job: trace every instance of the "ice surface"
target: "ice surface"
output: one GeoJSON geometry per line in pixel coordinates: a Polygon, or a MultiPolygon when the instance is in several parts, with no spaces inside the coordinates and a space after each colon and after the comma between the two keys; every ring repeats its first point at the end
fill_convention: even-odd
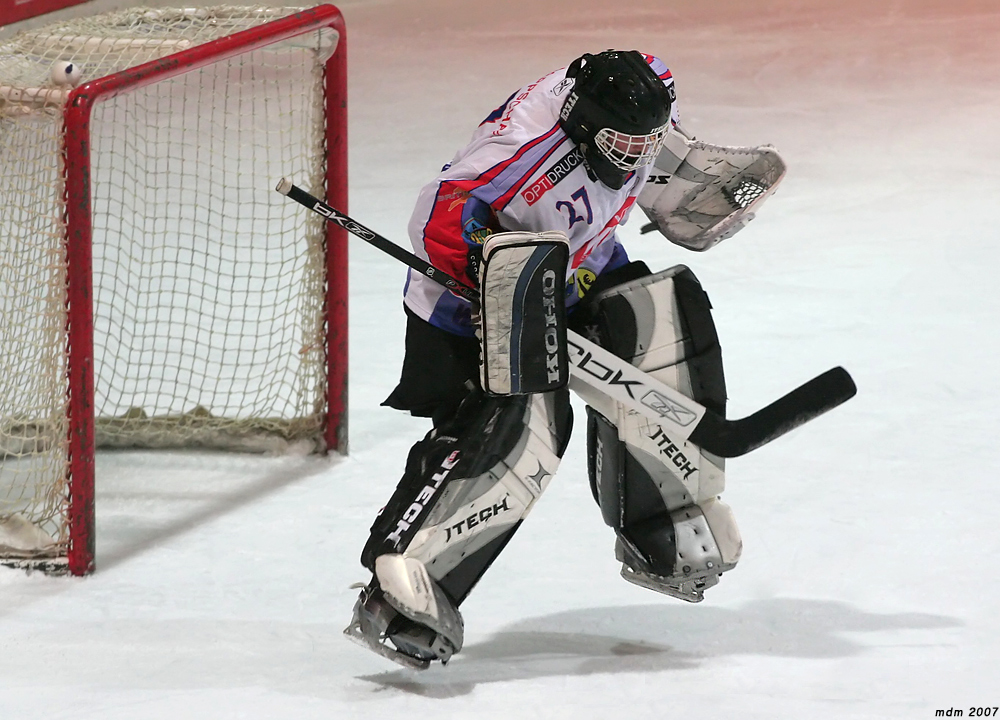
{"type": "Polygon", "coordinates": [[[611,537],[586,487],[583,433],[578,430],[556,479],[507,549],[463,606],[467,648],[448,665],[417,673],[398,668],[342,638],[356,593],[347,585],[367,578],[357,560],[371,520],[396,485],[406,451],[426,424],[377,405],[393,386],[402,352],[401,265],[361,243],[351,246],[351,455],[346,458],[268,458],[192,453],[109,453],[98,457],[98,573],[82,580],[0,571],[0,718],[148,719],[311,718],[928,718],[940,710],[1000,705],[998,436],[1000,299],[994,280],[1000,263],[999,8],[989,0],[899,0],[889,3],[812,0],[640,0],[615,4],[599,0],[373,0],[343,3],[350,35],[351,215],[401,244],[415,193],[513,90],[586,51],[635,47],[661,56],[675,73],[684,125],[709,143],[777,145],[791,167],[786,180],[749,228],[706,254],[691,254],[639,231],[638,217],[621,233],[631,253],[657,268],[689,264],[711,295],[726,360],[731,416],[741,417],[832,365],[846,365],[860,386],[858,398],[795,433],[728,465],[726,494],[745,537],[744,559],[699,605],[688,605],[627,584],[618,577],[611,537]]]}

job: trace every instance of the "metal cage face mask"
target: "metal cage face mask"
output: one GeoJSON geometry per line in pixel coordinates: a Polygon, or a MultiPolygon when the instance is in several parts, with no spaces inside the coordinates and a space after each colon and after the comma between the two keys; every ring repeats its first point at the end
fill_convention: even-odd
{"type": "Polygon", "coordinates": [[[644,135],[631,135],[608,128],[601,129],[595,136],[595,143],[597,150],[617,168],[624,171],[634,171],[654,161],[664,144],[670,125],[669,121],[663,125],[644,135]]]}

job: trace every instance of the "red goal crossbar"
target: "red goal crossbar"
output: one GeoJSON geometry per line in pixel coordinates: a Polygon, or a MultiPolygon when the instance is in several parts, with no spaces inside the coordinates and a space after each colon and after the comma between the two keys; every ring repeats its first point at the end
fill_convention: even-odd
{"type": "Polygon", "coordinates": [[[88,0],[0,0],[0,26],[6,25],[75,5],[81,4],[88,0]]]}

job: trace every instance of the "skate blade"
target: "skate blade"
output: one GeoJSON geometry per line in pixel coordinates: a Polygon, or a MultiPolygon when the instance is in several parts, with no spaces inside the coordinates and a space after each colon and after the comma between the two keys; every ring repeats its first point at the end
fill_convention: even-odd
{"type": "Polygon", "coordinates": [[[372,651],[381,656],[409,669],[426,670],[430,664],[430,660],[423,660],[400,652],[378,641],[372,639],[365,635],[358,623],[351,623],[344,631],[345,636],[353,642],[372,651]]]}
{"type": "Polygon", "coordinates": [[[621,570],[621,576],[627,581],[638,586],[688,602],[695,603],[703,601],[704,597],[704,591],[718,583],[718,575],[711,577],[670,582],[666,579],[636,571],[624,563],[621,570]]]}

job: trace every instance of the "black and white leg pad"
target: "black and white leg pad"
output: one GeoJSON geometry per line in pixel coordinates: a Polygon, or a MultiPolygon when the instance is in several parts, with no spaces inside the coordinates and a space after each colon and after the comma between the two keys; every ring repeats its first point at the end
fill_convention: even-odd
{"type": "MultiPolygon", "coordinates": [[[[670,436],[663,428],[588,387],[570,384],[588,403],[589,472],[594,493],[605,520],[617,533],[616,555],[623,563],[622,576],[631,582],[692,602],[701,601],[705,589],[717,583],[719,575],[737,563],[743,546],[730,509],[717,498],[725,487],[724,459],[709,454],[693,444],[670,436]]],[[[691,271],[681,265],[660,273],[643,277],[599,293],[586,310],[586,331],[602,346],[714,411],[724,413],[726,396],[721,354],[707,297],[691,271]]]]}
{"type": "Polygon", "coordinates": [[[567,389],[551,393],[509,397],[472,396],[462,405],[454,420],[434,430],[411,450],[404,476],[391,499],[372,527],[372,534],[362,554],[362,563],[374,572],[373,582],[362,594],[347,633],[386,656],[412,666],[433,659],[445,661],[461,649],[463,640],[462,620],[458,607],[507,543],[555,474],[571,432],[572,416],[567,389]],[[382,603],[417,627],[397,621],[395,626],[373,619],[393,615],[371,608],[382,603]]]}
{"type": "Polygon", "coordinates": [[[530,233],[526,232],[508,232],[491,235],[484,245],[480,278],[481,300],[479,332],[482,345],[481,380],[483,389],[490,395],[514,395],[552,391],[566,386],[569,375],[566,341],[565,280],[569,246],[567,236],[561,232],[530,233]]]}

